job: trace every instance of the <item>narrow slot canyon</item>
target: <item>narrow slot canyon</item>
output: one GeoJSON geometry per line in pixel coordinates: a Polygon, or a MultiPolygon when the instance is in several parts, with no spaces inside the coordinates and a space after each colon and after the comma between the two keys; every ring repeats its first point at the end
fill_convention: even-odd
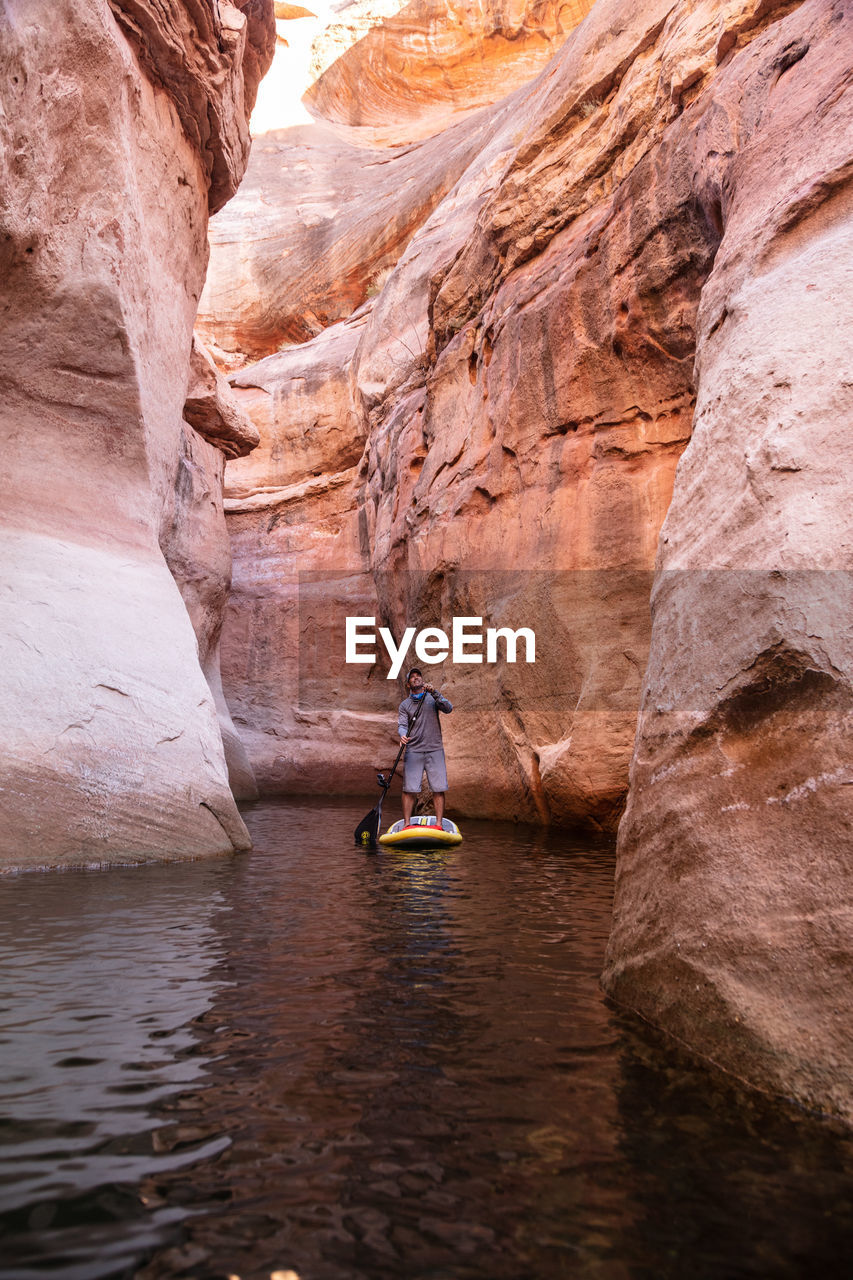
{"type": "Polygon", "coordinates": [[[278,1280],[555,1276],[842,1276],[853,1240],[851,962],[851,525],[845,431],[853,401],[849,305],[853,290],[853,21],[845,0],[326,0],[301,6],[262,0],[89,0],[75,4],[0,7],[0,113],[4,464],[0,892],[6,980],[0,1002],[0,1275],[278,1280]]]}

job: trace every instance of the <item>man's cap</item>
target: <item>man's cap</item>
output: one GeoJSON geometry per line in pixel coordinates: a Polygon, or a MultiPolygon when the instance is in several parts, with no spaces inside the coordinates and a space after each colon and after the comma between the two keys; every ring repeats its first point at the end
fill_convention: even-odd
{"type": "Polygon", "coordinates": [[[412,675],[417,674],[423,678],[423,673],[421,669],[417,667],[412,667],[408,672],[406,676],[407,685],[412,675]]]}

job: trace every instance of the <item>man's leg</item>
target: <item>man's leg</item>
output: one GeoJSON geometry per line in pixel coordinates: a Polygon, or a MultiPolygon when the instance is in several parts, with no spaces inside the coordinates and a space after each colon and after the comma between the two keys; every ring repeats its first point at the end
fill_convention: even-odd
{"type": "Polygon", "coordinates": [[[408,825],[411,819],[415,803],[421,786],[424,768],[424,752],[409,747],[406,752],[403,768],[403,784],[402,803],[404,823],[408,825]]]}
{"type": "Polygon", "coordinates": [[[446,763],[443,748],[437,748],[430,752],[426,762],[427,781],[433,792],[434,806],[438,825],[441,826],[444,814],[447,783],[446,763]]]}

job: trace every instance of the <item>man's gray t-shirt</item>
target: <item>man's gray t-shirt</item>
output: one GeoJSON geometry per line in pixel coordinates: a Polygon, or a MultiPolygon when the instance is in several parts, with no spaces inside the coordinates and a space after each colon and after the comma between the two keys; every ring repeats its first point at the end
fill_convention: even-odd
{"type": "Polygon", "coordinates": [[[409,745],[410,749],[426,751],[442,747],[442,735],[438,712],[448,713],[452,712],[452,705],[448,700],[440,695],[434,697],[429,693],[425,693],[422,700],[416,700],[410,695],[399,704],[398,731],[401,738],[409,733],[409,725],[420,707],[420,712],[413,726],[409,745]]]}

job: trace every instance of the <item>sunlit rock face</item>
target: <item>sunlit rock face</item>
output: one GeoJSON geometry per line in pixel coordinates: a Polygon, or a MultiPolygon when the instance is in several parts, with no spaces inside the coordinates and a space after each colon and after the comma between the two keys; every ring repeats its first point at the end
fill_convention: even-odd
{"type": "Polygon", "coordinates": [[[372,0],[334,7],[323,24],[298,6],[278,6],[279,50],[252,126],[258,136],[241,193],[210,225],[211,261],[199,312],[199,330],[229,367],[273,353],[284,343],[301,343],[351,314],[368,296],[378,275],[395,264],[413,235],[480,152],[493,129],[490,112],[478,111],[528,80],[547,62],[592,5],[588,0],[510,5],[503,3],[402,3],[398,0],[372,0]],[[312,87],[300,105],[293,90],[301,74],[312,87]]]}
{"type": "Polygon", "coordinates": [[[604,984],[611,993],[744,1079],[853,1120],[853,1039],[848,978],[853,951],[853,749],[853,655],[849,624],[853,579],[853,526],[844,471],[853,394],[851,327],[839,323],[839,309],[853,288],[853,195],[851,58],[853,46],[849,6],[807,2],[730,60],[716,78],[713,101],[696,135],[694,158],[706,201],[718,207],[723,236],[699,309],[697,364],[698,397],[692,441],[679,466],[673,500],[662,531],[653,599],[653,630],[627,811],[620,828],[615,917],[604,984]]]}
{"type": "MultiPolygon", "coordinates": [[[[273,579],[298,611],[298,573],[343,568],[369,578],[353,590],[376,603],[361,611],[392,627],[439,625],[455,616],[479,616],[495,627],[534,626],[539,634],[535,665],[503,662],[437,670],[457,707],[447,741],[458,812],[613,828],[623,806],[641,682],[648,650],[650,574],[679,456],[689,436],[694,397],[692,370],[696,309],[721,234],[697,197],[678,148],[656,151],[673,109],[671,81],[663,74],[685,42],[677,28],[664,33],[664,7],[648,4],[628,27],[618,6],[597,8],[540,78],[450,131],[478,130],[478,148],[453,187],[414,234],[359,327],[350,326],[345,378],[328,368],[334,330],[240,372],[231,380],[263,438],[259,451],[228,469],[229,518],[235,549],[235,587],[224,639],[227,688],[250,738],[262,789],[323,789],[323,753],[277,749],[277,766],[257,740],[257,724],[288,740],[294,685],[283,673],[304,665],[307,643],[289,639],[266,593],[273,579]],[[327,526],[332,495],[325,492],[315,514],[329,536],[309,536],[311,510],[302,487],[342,470],[333,458],[323,467],[324,442],[348,437],[367,444],[349,491],[334,487],[338,525],[327,526]],[[472,270],[465,286],[456,265],[467,255],[483,258],[497,231],[510,245],[526,228],[535,206],[543,219],[539,243],[503,279],[472,270]],[[276,655],[258,689],[264,654],[276,655]]],[[[300,715],[339,717],[353,707],[379,721],[399,686],[343,664],[341,643],[328,649],[346,684],[317,672],[297,690],[300,715]]],[[[349,788],[393,746],[393,730],[364,723],[360,739],[331,753],[349,788]]],[[[346,613],[331,588],[327,614],[346,613]]],[[[379,213],[389,221],[395,208],[386,196],[379,213]]],[[[441,136],[428,144],[439,157],[441,136]]]]}
{"type": "Polygon", "coordinates": [[[543,68],[570,31],[588,14],[594,0],[490,0],[486,4],[462,0],[412,0],[408,3],[364,1],[344,6],[316,44],[313,70],[318,73],[306,95],[306,105],[318,116],[346,125],[379,127],[406,141],[447,126],[454,117],[495,102],[497,86],[503,94],[531,80],[543,68]]]}
{"type": "Polygon", "coordinates": [[[48,866],[204,855],[246,846],[247,837],[229,788],[215,701],[213,595],[227,591],[229,555],[216,488],[224,457],[182,418],[188,391],[193,321],[204,275],[208,211],[233,193],[247,159],[249,112],[258,76],[272,55],[272,6],[251,2],[241,9],[222,0],[217,12],[174,1],[158,6],[116,3],[8,5],[0,22],[0,48],[5,112],[0,126],[3,404],[6,487],[3,516],[4,654],[0,859],[4,866],[48,866]],[[192,622],[181,594],[194,578],[199,608],[192,622]]]}

